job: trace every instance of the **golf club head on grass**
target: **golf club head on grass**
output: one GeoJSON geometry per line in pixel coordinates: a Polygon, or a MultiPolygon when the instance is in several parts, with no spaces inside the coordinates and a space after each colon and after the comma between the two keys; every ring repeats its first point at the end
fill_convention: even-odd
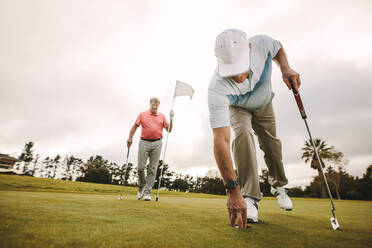
{"type": "Polygon", "coordinates": [[[334,230],[339,230],[340,228],[339,224],[336,218],[335,217],[331,217],[330,219],[332,226],[334,230]]]}
{"type": "Polygon", "coordinates": [[[123,198],[121,194],[118,198],[118,200],[123,200],[123,198]]]}

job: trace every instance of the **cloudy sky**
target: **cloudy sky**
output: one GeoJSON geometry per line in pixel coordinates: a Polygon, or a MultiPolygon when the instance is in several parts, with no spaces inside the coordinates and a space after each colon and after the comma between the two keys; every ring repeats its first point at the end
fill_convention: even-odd
{"type": "MultiPolygon", "coordinates": [[[[26,141],[35,141],[35,152],[42,156],[71,155],[86,159],[91,155],[98,154],[113,162],[125,163],[125,143],[130,129],[139,113],[148,109],[150,97],[157,96],[161,99],[160,111],[168,116],[176,79],[189,83],[197,91],[192,100],[186,97],[177,97],[175,103],[174,129],[169,138],[166,160],[174,171],[203,175],[210,169],[216,169],[212,148],[212,134],[209,125],[207,103],[207,88],[216,64],[213,50],[216,35],[225,29],[234,27],[244,30],[248,35],[265,34],[281,41],[287,53],[290,65],[301,74],[303,84],[301,91],[312,135],[324,139],[338,150],[344,153],[349,162],[347,169],[352,175],[362,175],[372,160],[372,100],[371,96],[372,40],[372,3],[368,1],[297,1],[293,0],[273,1],[190,1],[161,0],[157,1],[71,0],[0,0],[0,153],[14,154],[21,151],[26,141]]],[[[274,107],[276,112],[278,134],[283,144],[283,157],[290,185],[304,185],[310,182],[315,172],[301,161],[301,149],[308,136],[292,95],[282,82],[280,72],[277,67],[273,66],[274,107]]],[[[139,135],[138,129],[130,155],[130,161],[136,164],[139,135]]],[[[263,154],[257,146],[260,168],[265,168],[263,154]]]]}

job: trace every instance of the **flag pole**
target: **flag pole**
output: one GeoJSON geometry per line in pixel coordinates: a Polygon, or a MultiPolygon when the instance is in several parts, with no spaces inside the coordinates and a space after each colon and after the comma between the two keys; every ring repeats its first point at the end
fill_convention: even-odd
{"type": "MultiPolygon", "coordinates": [[[[163,169],[165,165],[165,158],[167,146],[168,142],[169,132],[167,132],[165,146],[162,160],[160,176],[159,175],[159,180],[157,192],[156,197],[156,202],[158,201],[159,197],[159,192],[162,178],[163,174],[163,169]]],[[[171,111],[170,114],[173,110],[175,99],[175,95],[177,84],[177,82],[175,88],[174,92],[173,99],[171,107],[171,111]]],[[[172,116],[171,118],[173,118],[172,116]]]]}

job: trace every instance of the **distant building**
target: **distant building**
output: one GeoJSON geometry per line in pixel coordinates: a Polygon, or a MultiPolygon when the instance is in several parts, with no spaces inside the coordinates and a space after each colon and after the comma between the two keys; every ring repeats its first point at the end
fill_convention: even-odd
{"type": "Polygon", "coordinates": [[[18,159],[11,157],[10,156],[6,154],[1,154],[0,152],[0,173],[5,174],[18,174],[16,170],[14,169],[13,168],[15,163],[19,161],[18,159]]]}

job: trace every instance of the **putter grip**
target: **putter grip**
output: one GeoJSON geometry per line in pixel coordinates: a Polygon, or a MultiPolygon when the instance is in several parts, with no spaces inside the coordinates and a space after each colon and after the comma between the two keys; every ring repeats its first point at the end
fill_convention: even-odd
{"type": "Polygon", "coordinates": [[[292,91],[297,104],[302,118],[305,119],[307,118],[302,102],[300,95],[296,89],[294,87],[292,82],[291,81],[292,91]]]}

